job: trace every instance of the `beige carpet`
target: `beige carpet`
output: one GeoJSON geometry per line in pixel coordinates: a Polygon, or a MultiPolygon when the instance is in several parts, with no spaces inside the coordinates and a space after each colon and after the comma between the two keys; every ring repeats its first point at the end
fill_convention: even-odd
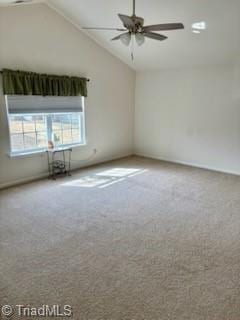
{"type": "Polygon", "coordinates": [[[240,177],[135,157],[131,157],[74,173],[72,177],[60,179],[55,182],[45,180],[6,190],[0,192],[0,304],[23,304],[37,307],[46,304],[70,304],[73,308],[75,320],[132,320],[240,320],[240,177]]]}

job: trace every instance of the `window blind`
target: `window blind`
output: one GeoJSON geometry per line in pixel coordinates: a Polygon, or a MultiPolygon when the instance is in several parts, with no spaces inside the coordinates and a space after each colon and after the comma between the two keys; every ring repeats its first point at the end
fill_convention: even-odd
{"type": "Polygon", "coordinates": [[[73,96],[66,97],[60,96],[54,97],[56,96],[48,96],[42,97],[44,96],[10,95],[6,95],[6,101],[9,114],[15,114],[50,113],[60,113],[83,112],[83,97],[79,96],[73,96]]]}

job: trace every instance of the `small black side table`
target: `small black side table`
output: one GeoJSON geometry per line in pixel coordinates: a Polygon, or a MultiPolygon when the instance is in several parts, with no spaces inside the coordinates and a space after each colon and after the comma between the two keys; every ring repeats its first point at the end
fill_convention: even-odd
{"type": "Polygon", "coordinates": [[[51,178],[56,181],[56,176],[61,174],[65,174],[66,175],[71,176],[71,156],[72,148],[67,147],[65,148],[59,148],[47,149],[48,164],[49,178],[51,178]],[[60,154],[60,159],[56,159],[55,155],[60,154]]]}

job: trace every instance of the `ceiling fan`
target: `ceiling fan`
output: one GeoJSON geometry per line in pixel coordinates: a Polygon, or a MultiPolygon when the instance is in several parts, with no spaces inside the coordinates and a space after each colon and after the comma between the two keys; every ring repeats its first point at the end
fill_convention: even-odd
{"type": "Polygon", "coordinates": [[[135,37],[136,43],[140,46],[145,42],[145,38],[148,38],[161,41],[168,39],[166,36],[152,31],[166,31],[171,30],[184,29],[184,25],[181,23],[174,23],[160,24],[144,26],[144,18],[136,16],[136,0],[133,0],[133,14],[130,16],[122,14],[118,14],[119,17],[123,24],[124,28],[90,28],[84,27],[81,29],[92,30],[113,30],[123,32],[122,34],[118,35],[112,39],[113,41],[117,40],[121,40],[124,45],[129,46],[132,38],[135,37]]]}

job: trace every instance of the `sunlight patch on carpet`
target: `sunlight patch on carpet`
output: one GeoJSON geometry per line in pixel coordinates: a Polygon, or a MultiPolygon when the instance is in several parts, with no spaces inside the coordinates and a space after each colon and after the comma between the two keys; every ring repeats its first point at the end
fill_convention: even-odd
{"type": "Polygon", "coordinates": [[[110,186],[114,184],[119,183],[125,180],[125,179],[132,178],[137,175],[143,174],[147,171],[146,169],[126,168],[114,168],[112,169],[103,171],[90,175],[79,178],[66,183],[62,184],[62,186],[67,187],[73,187],[92,188],[97,187],[102,189],[110,186]]]}

